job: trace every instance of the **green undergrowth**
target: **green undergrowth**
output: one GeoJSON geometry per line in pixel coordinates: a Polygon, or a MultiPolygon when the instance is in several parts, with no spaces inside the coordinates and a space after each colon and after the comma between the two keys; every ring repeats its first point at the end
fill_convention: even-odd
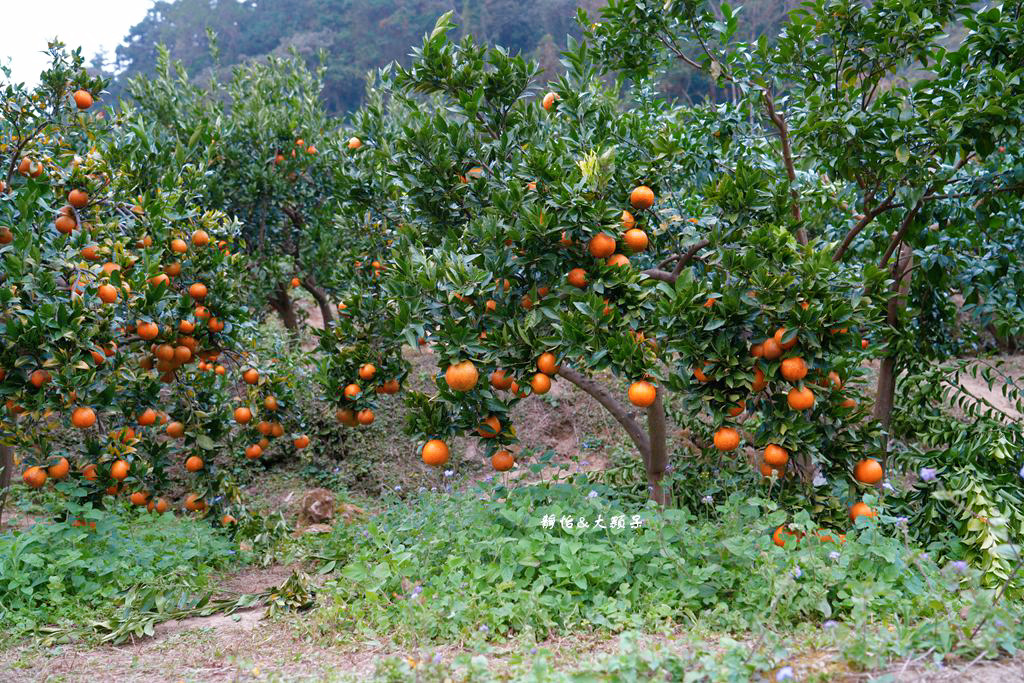
{"type": "Polygon", "coordinates": [[[323,542],[321,572],[329,575],[310,625],[325,639],[357,641],[386,634],[398,644],[411,647],[454,642],[485,644],[525,638],[540,642],[549,637],[584,633],[675,632],[682,628],[730,634],[747,641],[766,631],[787,633],[800,629],[848,635],[841,650],[857,666],[876,667],[915,649],[976,656],[1010,652],[1023,632],[1020,603],[981,585],[978,574],[963,564],[947,560],[960,550],[954,545],[916,546],[897,519],[859,520],[841,545],[818,537],[839,534],[818,529],[804,512],[790,518],[770,500],[736,494],[715,508],[715,519],[699,518],[684,509],[663,511],[618,499],[612,490],[581,480],[508,489],[487,485],[471,493],[427,493],[390,507],[363,526],[339,527],[323,542]],[[771,532],[782,523],[797,533],[780,548],[771,542],[771,532]],[[625,515],[625,529],[594,529],[598,515],[606,524],[617,515],[625,515]],[[562,516],[574,517],[573,529],[560,526],[562,516]],[[554,516],[555,528],[543,527],[546,515],[554,516]],[[578,528],[578,518],[588,519],[589,528],[578,528]],[[642,525],[632,529],[633,515],[638,515],[642,525]]]}
{"type": "Polygon", "coordinates": [[[0,641],[38,632],[54,633],[96,623],[116,614],[129,601],[138,610],[151,609],[145,596],[181,596],[209,589],[213,574],[239,564],[233,542],[206,523],[169,514],[155,515],[120,506],[108,511],[72,504],[67,521],[41,520],[25,530],[0,533],[0,634],[0,641]],[[72,526],[71,519],[81,520],[82,526],[72,526]]]}

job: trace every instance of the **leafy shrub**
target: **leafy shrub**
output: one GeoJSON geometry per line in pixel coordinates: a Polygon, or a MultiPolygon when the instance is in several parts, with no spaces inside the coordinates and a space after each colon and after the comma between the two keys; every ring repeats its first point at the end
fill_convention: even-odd
{"type": "Polygon", "coordinates": [[[10,532],[0,535],[0,626],[8,637],[35,631],[45,624],[72,625],[109,613],[125,592],[137,587],[164,590],[175,587],[199,590],[207,587],[212,572],[230,566],[234,552],[231,543],[208,525],[172,515],[133,514],[124,509],[111,512],[84,506],[71,505],[69,519],[61,522],[40,522],[22,532],[10,532]]]}
{"type": "Polygon", "coordinates": [[[717,628],[754,629],[766,619],[777,625],[793,625],[805,620],[845,619],[864,624],[899,618],[928,618],[956,601],[934,558],[943,546],[925,550],[911,545],[905,535],[889,536],[894,520],[883,516],[881,523],[859,524],[842,545],[820,540],[806,511],[792,519],[793,532],[807,534],[781,548],[772,545],[771,533],[788,518],[774,501],[736,494],[716,509],[716,523],[703,522],[687,510],[666,510],[659,516],[654,509],[625,503],[603,485],[590,486],[582,475],[575,482],[540,485],[508,490],[500,486],[465,494],[425,494],[408,507],[393,505],[363,528],[338,528],[325,544],[326,572],[338,568],[342,576],[328,585],[334,601],[319,613],[322,625],[334,633],[397,629],[396,638],[414,641],[526,632],[538,634],[591,629],[613,632],[700,621],[717,628]],[[595,518],[626,515],[626,529],[596,531],[595,518]],[[562,516],[585,517],[592,527],[563,529],[558,521],[562,516]],[[542,528],[543,516],[554,515],[555,528],[542,528]],[[630,528],[633,514],[643,520],[640,529],[630,528]]]}

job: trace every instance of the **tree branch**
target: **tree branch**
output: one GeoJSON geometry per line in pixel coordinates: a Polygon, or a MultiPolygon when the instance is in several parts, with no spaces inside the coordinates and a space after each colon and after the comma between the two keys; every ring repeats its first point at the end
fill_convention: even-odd
{"type": "MultiPolygon", "coordinates": [[[[795,166],[790,142],[788,126],[783,116],[778,113],[775,109],[773,97],[767,89],[762,89],[762,97],[770,119],[779,132],[783,158],[787,176],[791,184],[792,208],[794,219],[798,222],[802,221],[802,216],[799,204],[799,197],[794,184],[796,180],[795,166]]],[[[808,242],[806,230],[801,226],[797,232],[797,239],[803,246],[808,242]]]]}
{"type": "Polygon", "coordinates": [[[847,249],[858,234],[876,217],[882,213],[894,207],[892,201],[894,199],[896,191],[894,189],[883,202],[865,213],[864,217],[850,230],[833,256],[833,262],[839,262],[847,249]]]}
{"type": "Polygon", "coordinates": [[[636,420],[630,415],[625,406],[618,401],[604,388],[591,379],[564,365],[559,370],[559,375],[574,384],[601,404],[616,420],[623,427],[642,455],[645,465],[650,462],[650,441],[636,420]]]}

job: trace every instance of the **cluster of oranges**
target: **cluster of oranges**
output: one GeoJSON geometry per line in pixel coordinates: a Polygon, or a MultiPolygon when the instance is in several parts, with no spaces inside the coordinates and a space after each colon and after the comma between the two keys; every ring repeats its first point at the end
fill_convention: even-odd
{"type": "MultiPolygon", "coordinates": [[[[629,266],[630,261],[627,255],[618,251],[618,240],[605,232],[600,232],[590,238],[587,244],[587,251],[593,258],[604,261],[608,266],[617,267],[629,266]]],[[[636,219],[630,211],[624,209],[621,216],[621,224],[624,232],[621,237],[623,243],[633,254],[645,251],[649,244],[649,236],[641,229],[636,227],[636,219]]],[[[653,206],[655,198],[653,191],[645,185],[639,185],[631,191],[629,198],[632,208],[636,210],[647,210],[653,206]]],[[[587,271],[580,266],[570,270],[566,277],[568,283],[576,288],[583,289],[588,286],[587,271]]],[[[559,243],[563,246],[572,246],[572,242],[564,232],[559,243]]]]}
{"type": "MultiPolygon", "coordinates": [[[[363,363],[358,369],[357,374],[360,381],[373,383],[376,379],[378,383],[374,392],[381,394],[397,394],[401,388],[399,381],[394,378],[380,383],[377,377],[377,367],[371,363],[363,363]]],[[[375,412],[370,408],[343,407],[337,410],[336,415],[339,422],[350,427],[371,425],[375,419],[375,412]]],[[[345,386],[342,393],[345,400],[354,403],[364,396],[363,388],[354,381],[345,386]]]]}

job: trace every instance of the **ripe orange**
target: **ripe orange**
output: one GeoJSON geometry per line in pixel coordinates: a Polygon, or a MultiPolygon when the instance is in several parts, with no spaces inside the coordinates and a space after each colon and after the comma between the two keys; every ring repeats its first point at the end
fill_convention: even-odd
{"type": "Polygon", "coordinates": [[[23,474],[23,480],[25,484],[32,488],[36,489],[40,488],[45,484],[47,477],[47,472],[38,466],[33,466],[26,469],[23,474]]]}
{"type": "Polygon", "coordinates": [[[388,380],[381,385],[381,389],[382,393],[389,394],[395,394],[399,392],[401,387],[399,381],[396,379],[388,380]]]}
{"type": "Polygon", "coordinates": [[[808,369],[804,360],[798,357],[783,359],[780,368],[780,372],[785,379],[791,382],[796,382],[803,379],[808,373],[808,369]]]}
{"type": "Polygon", "coordinates": [[[358,423],[356,416],[355,411],[349,408],[341,409],[336,411],[336,419],[343,424],[350,427],[356,426],[358,423]]]}
{"type": "Polygon", "coordinates": [[[78,189],[72,189],[68,196],[68,203],[76,209],[81,210],[85,208],[88,205],[89,197],[87,193],[78,189]]]}
{"type": "Polygon", "coordinates": [[[47,467],[46,471],[49,477],[59,480],[64,479],[69,472],[70,466],[69,461],[64,457],[60,457],[56,463],[47,467]]]}
{"type": "Polygon", "coordinates": [[[806,386],[801,389],[794,387],[788,392],[787,401],[790,407],[794,410],[800,411],[809,409],[814,406],[815,398],[813,392],[806,386]]]}
{"type": "Polygon", "coordinates": [[[180,345],[174,348],[174,362],[179,365],[183,365],[189,362],[193,356],[191,348],[185,345],[180,345]]]}
{"type": "Polygon", "coordinates": [[[109,284],[104,284],[99,287],[97,292],[99,297],[104,303],[111,304],[117,301],[118,295],[116,288],[109,284]]]}
{"type": "Polygon", "coordinates": [[[560,238],[559,243],[562,247],[571,247],[574,243],[572,239],[568,237],[567,232],[563,231],[560,238]]]}
{"type": "Polygon", "coordinates": [[[269,422],[261,420],[257,425],[257,428],[260,433],[265,436],[270,436],[273,431],[273,425],[269,422]]]}
{"type": "Polygon", "coordinates": [[[198,494],[190,493],[186,498],[184,504],[184,508],[189,511],[201,511],[206,508],[206,504],[198,494]]]}
{"type": "Polygon", "coordinates": [[[616,247],[616,240],[612,237],[604,233],[599,233],[591,238],[588,244],[588,251],[593,258],[603,259],[608,257],[615,253],[616,247]]]}
{"type": "Polygon", "coordinates": [[[645,251],[649,244],[649,239],[646,233],[642,230],[635,228],[631,228],[623,235],[623,240],[632,252],[637,253],[645,251]]]}
{"type": "Polygon", "coordinates": [[[476,430],[479,436],[483,438],[495,438],[501,431],[501,425],[500,421],[497,417],[492,415],[483,420],[476,430]]]}
{"type": "Polygon", "coordinates": [[[842,382],[840,376],[834,371],[830,371],[827,376],[827,383],[830,384],[833,389],[838,390],[842,389],[842,382]]]}
{"type": "Polygon", "coordinates": [[[75,409],[72,414],[71,420],[73,426],[80,428],[88,428],[94,425],[96,421],[96,413],[89,407],[83,406],[75,409]]]}
{"type": "Polygon", "coordinates": [[[731,417],[735,417],[741,414],[745,409],[745,401],[738,401],[740,402],[728,408],[727,414],[731,417]]]}
{"type": "Polygon", "coordinates": [[[608,266],[615,267],[619,267],[628,266],[630,263],[629,258],[625,254],[617,253],[609,257],[606,262],[608,266]]]}
{"type": "Polygon", "coordinates": [[[577,267],[570,270],[567,276],[567,282],[571,285],[581,289],[586,287],[587,284],[586,271],[582,268],[577,267]]]}
{"type": "Polygon", "coordinates": [[[196,300],[202,300],[208,295],[208,289],[201,281],[191,284],[188,290],[191,297],[196,300]]]}
{"type": "Polygon", "coordinates": [[[554,375],[558,373],[559,367],[556,363],[556,359],[554,354],[550,352],[545,352],[540,355],[537,361],[537,369],[541,372],[547,375],[554,375]]]}
{"type": "Polygon", "coordinates": [[[226,514],[221,517],[221,526],[229,526],[237,522],[236,518],[231,515],[226,514]]]}
{"type": "Polygon", "coordinates": [[[132,504],[138,506],[142,506],[147,504],[149,498],[149,494],[144,491],[137,491],[130,494],[129,499],[132,504]]]}
{"type": "Polygon", "coordinates": [[[627,210],[623,210],[621,217],[621,223],[624,230],[629,231],[635,227],[636,223],[635,217],[627,210]]]}
{"type": "Polygon", "coordinates": [[[778,343],[782,350],[789,350],[795,346],[796,346],[798,339],[798,335],[794,336],[790,341],[783,343],[783,339],[787,333],[786,327],[779,327],[774,334],[774,340],[778,343]]]}
{"type": "Polygon", "coordinates": [[[263,451],[262,447],[258,444],[252,444],[246,448],[245,453],[245,457],[249,459],[254,459],[259,458],[263,451]]]}
{"type": "Polygon", "coordinates": [[[141,426],[148,426],[153,425],[156,421],[157,417],[156,412],[150,408],[143,411],[138,418],[138,424],[141,426]]]}
{"type": "Polygon", "coordinates": [[[850,409],[854,408],[858,405],[855,399],[849,397],[842,401],[840,405],[845,408],[850,409]]]}
{"type": "Polygon", "coordinates": [[[60,215],[55,220],[54,224],[57,231],[63,234],[71,234],[77,226],[77,222],[72,216],[64,215],[60,215]]]}
{"type": "Polygon", "coordinates": [[[515,464],[515,458],[508,450],[500,450],[493,454],[491,459],[492,467],[497,471],[503,472],[511,469],[515,464]]]}
{"type": "Polygon", "coordinates": [[[267,396],[264,400],[264,407],[269,411],[274,411],[278,410],[279,405],[276,397],[272,396],[267,396]]]}
{"type": "Polygon", "coordinates": [[[30,374],[29,382],[34,388],[38,389],[51,380],[51,376],[50,373],[42,369],[37,369],[30,374]]]}
{"type": "Polygon", "coordinates": [[[553,92],[549,92],[543,97],[542,104],[543,108],[547,111],[551,111],[559,97],[557,93],[553,92]]]}
{"type": "Polygon", "coordinates": [[[204,230],[197,230],[192,234],[191,239],[192,244],[196,246],[201,247],[208,245],[210,241],[209,234],[204,230]]]}
{"type": "Polygon", "coordinates": [[[632,404],[641,407],[648,407],[652,405],[656,398],[657,391],[654,385],[646,381],[641,380],[632,383],[628,390],[628,397],[632,404]]]}
{"type": "Polygon", "coordinates": [[[122,481],[128,476],[130,469],[130,465],[127,461],[119,459],[112,464],[110,470],[110,477],[118,481],[122,481]]]}
{"type": "Polygon", "coordinates": [[[77,108],[82,111],[90,109],[94,102],[93,98],[89,92],[83,89],[79,89],[73,92],[73,97],[77,108]]]}
{"type": "Polygon", "coordinates": [[[789,455],[785,449],[775,444],[770,444],[765,447],[763,456],[764,462],[770,466],[777,468],[782,468],[788,463],[789,455]]]}
{"type": "Polygon", "coordinates": [[[189,472],[197,472],[203,469],[204,463],[202,459],[198,456],[193,455],[188,458],[185,463],[185,469],[189,472]]]}
{"type": "Polygon", "coordinates": [[[361,366],[358,371],[358,374],[361,379],[368,381],[373,379],[376,373],[376,367],[372,364],[368,363],[361,366]]]}
{"type": "Polygon", "coordinates": [[[768,478],[772,477],[773,473],[780,478],[784,476],[784,470],[779,468],[775,468],[767,464],[762,462],[759,467],[759,470],[763,477],[768,478]]]}
{"type": "Polygon", "coordinates": [[[257,384],[259,380],[259,375],[258,371],[253,368],[249,368],[243,373],[243,377],[244,381],[248,384],[253,385],[257,384]]]}
{"type": "Polygon", "coordinates": [[[473,362],[466,360],[449,366],[445,372],[445,379],[449,387],[455,391],[464,392],[472,390],[476,386],[479,376],[478,372],[473,362]]]}
{"type": "Polygon", "coordinates": [[[155,510],[159,514],[164,514],[169,509],[169,505],[168,501],[162,498],[158,498],[155,502],[151,502],[147,507],[151,512],[155,510]]]}
{"type": "Polygon", "coordinates": [[[233,415],[236,422],[240,424],[246,424],[250,422],[252,418],[252,411],[247,407],[243,406],[235,409],[233,415]]]}
{"type": "Polygon", "coordinates": [[[83,476],[86,480],[91,481],[96,481],[98,478],[98,467],[94,464],[87,464],[82,470],[83,476]]]}
{"type": "Polygon", "coordinates": [[[865,339],[862,338],[861,343],[861,347],[866,350],[869,346],[869,340],[865,339]]]}
{"type": "Polygon", "coordinates": [[[159,334],[159,328],[157,324],[153,322],[140,322],[137,327],[137,332],[140,338],[144,340],[150,341],[156,338],[159,334]]]}
{"type": "Polygon", "coordinates": [[[774,360],[780,357],[782,353],[782,348],[774,338],[770,337],[764,341],[761,346],[762,350],[762,356],[767,360],[774,360]]]}
{"type": "Polygon", "coordinates": [[[298,278],[293,277],[290,282],[290,286],[293,288],[297,287],[301,284],[298,278]]]}
{"type": "Polygon", "coordinates": [[[873,518],[877,516],[877,512],[861,500],[853,505],[850,510],[850,520],[855,522],[858,517],[864,516],[873,518]]]}
{"type": "Polygon", "coordinates": [[[185,427],[183,423],[177,421],[173,421],[168,424],[165,429],[165,433],[172,438],[181,438],[185,432],[185,427]]]}
{"type": "Polygon", "coordinates": [[[731,451],[736,449],[740,442],[740,435],[736,429],[729,427],[722,427],[715,432],[713,440],[717,450],[722,451],[731,451]]]}
{"type": "Polygon", "coordinates": [[[497,389],[506,390],[510,388],[513,381],[511,377],[506,376],[506,372],[502,369],[497,369],[490,376],[490,381],[492,386],[497,389]]]}
{"type": "Polygon", "coordinates": [[[798,541],[802,538],[803,534],[785,529],[785,525],[779,525],[772,535],[772,539],[774,544],[780,547],[784,547],[786,542],[790,540],[794,541],[798,541]]]}
{"type": "Polygon", "coordinates": [[[182,254],[186,253],[187,249],[187,243],[183,240],[179,238],[176,238],[171,241],[170,245],[171,251],[178,254],[182,254]]]}
{"type": "Polygon", "coordinates": [[[711,378],[703,371],[702,366],[699,366],[694,368],[693,372],[695,377],[702,383],[709,382],[711,378]]]}
{"type": "Polygon", "coordinates": [[[859,482],[870,485],[874,485],[880,482],[884,476],[884,471],[881,465],[877,460],[871,458],[867,458],[860,461],[855,465],[854,472],[854,478],[859,482]]]}
{"type": "Polygon", "coordinates": [[[644,210],[652,207],[655,199],[653,191],[647,185],[642,185],[635,188],[630,194],[629,201],[633,208],[644,210]]]}
{"type": "Polygon", "coordinates": [[[530,385],[534,393],[540,395],[548,393],[551,387],[551,382],[550,377],[542,372],[537,372],[530,381],[530,385]]]}
{"type": "Polygon", "coordinates": [[[353,150],[357,150],[363,145],[362,141],[357,137],[351,137],[348,141],[347,145],[348,149],[353,150]]]}
{"type": "Polygon", "coordinates": [[[438,439],[431,439],[425,443],[422,449],[421,454],[423,462],[431,466],[439,466],[445,464],[449,458],[449,447],[442,441],[438,439]]]}
{"type": "Polygon", "coordinates": [[[375,419],[375,413],[370,409],[363,409],[358,412],[356,417],[358,424],[365,426],[373,423],[375,419]]]}
{"type": "Polygon", "coordinates": [[[297,450],[301,450],[305,448],[310,444],[310,440],[308,436],[303,434],[293,440],[293,445],[297,450]]]}
{"type": "MultiPolygon", "coordinates": [[[[95,245],[88,245],[81,250],[80,254],[83,259],[90,261],[94,261],[100,258],[98,247],[95,245]]],[[[0,244],[4,243],[0,238],[0,244]]],[[[2,229],[0,229],[0,233],[2,233],[2,229]]]]}

